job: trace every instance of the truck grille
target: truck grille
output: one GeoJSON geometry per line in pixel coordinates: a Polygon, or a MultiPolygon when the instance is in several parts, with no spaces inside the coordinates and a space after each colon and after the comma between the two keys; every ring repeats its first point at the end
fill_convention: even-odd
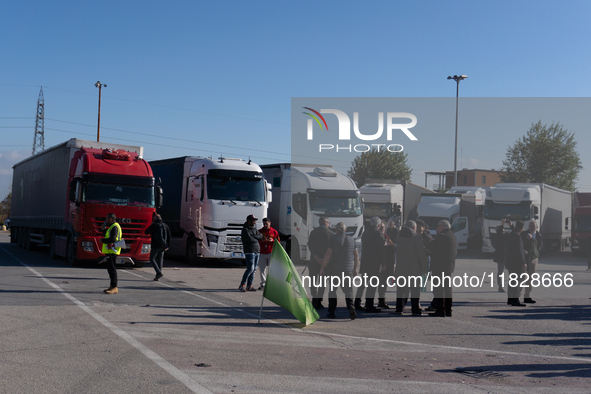
{"type": "MultiPolygon", "coordinates": [[[[125,219],[125,222],[121,222],[119,218],[117,221],[121,227],[123,234],[122,233],[123,238],[132,236],[143,235],[145,228],[147,228],[148,223],[146,220],[136,219],[125,219]]],[[[106,219],[105,217],[96,217],[92,219],[93,225],[97,233],[102,234],[101,228],[106,219]]]]}
{"type": "Polygon", "coordinates": [[[230,245],[226,244],[225,246],[224,244],[224,252],[238,252],[242,253],[243,252],[243,248],[242,245],[230,245]]]}

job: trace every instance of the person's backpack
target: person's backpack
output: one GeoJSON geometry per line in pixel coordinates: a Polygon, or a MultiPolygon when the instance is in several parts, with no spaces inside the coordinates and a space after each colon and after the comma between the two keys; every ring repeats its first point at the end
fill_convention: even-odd
{"type": "Polygon", "coordinates": [[[158,246],[167,246],[168,242],[168,240],[166,228],[164,223],[159,223],[156,230],[155,229],[154,238],[154,243],[158,246]]]}

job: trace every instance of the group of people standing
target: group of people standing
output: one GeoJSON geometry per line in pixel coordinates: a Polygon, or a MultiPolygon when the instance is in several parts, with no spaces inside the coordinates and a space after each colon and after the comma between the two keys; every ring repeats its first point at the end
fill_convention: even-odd
{"type": "Polygon", "coordinates": [[[238,290],[242,292],[251,291],[258,291],[253,285],[255,275],[260,263],[260,275],[261,281],[258,290],[263,290],[265,285],[267,270],[269,266],[275,240],[279,241],[279,234],[275,229],[271,227],[271,221],[267,218],[263,218],[263,227],[258,231],[256,227],[257,218],[253,215],[248,215],[241,231],[241,238],[247,267],[242,277],[238,290]]]}
{"type": "Polygon", "coordinates": [[[525,222],[518,220],[514,226],[509,219],[503,219],[500,224],[496,229],[496,236],[494,260],[497,264],[498,268],[497,276],[498,280],[498,292],[505,292],[503,282],[508,283],[508,297],[507,304],[514,306],[526,306],[527,303],[537,303],[531,297],[532,290],[531,277],[536,271],[538,261],[541,250],[543,246],[543,240],[541,235],[538,230],[538,226],[536,220],[531,220],[528,225],[528,229],[524,231],[525,222]],[[506,277],[504,281],[500,278],[504,273],[506,268],[510,276],[515,273],[517,280],[511,282],[506,277]],[[520,303],[521,289],[522,283],[525,287],[524,302],[520,303]],[[525,273],[527,274],[524,281],[521,275],[525,273]],[[506,232],[505,224],[507,225],[510,232],[506,232]]]}
{"type": "MultiPolygon", "coordinates": [[[[357,288],[354,299],[353,281],[341,280],[341,288],[345,294],[346,305],[351,319],[356,319],[358,310],[368,313],[377,313],[390,308],[385,298],[387,288],[393,285],[386,280],[392,277],[420,277],[430,271],[434,274],[452,275],[455,265],[455,260],[457,253],[457,241],[448,221],[442,220],[436,228],[437,236],[433,239],[422,221],[407,221],[402,229],[398,228],[397,218],[391,218],[386,226],[379,217],[373,217],[362,236],[362,251],[360,259],[354,239],[346,233],[346,225],[340,221],[335,227],[336,234],[329,229],[329,220],[322,216],[319,220],[319,226],[311,232],[308,244],[311,255],[309,266],[310,276],[317,278],[311,282],[324,284],[324,276],[337,276],[344,278],[353,278],[360,275],[379,278],[378,286],[368,285],[365,281],[357,288]],[[378,292],[378,302],[376,307],[375,300],[376,288],[378,292]],[[365,303],[362,305],[362,298],[365,291],[365,303]]],[[[396,314],[402,315],[410,295],[412,315],[417,316],[423,315],[420,306],[421,281],[407,281],[396,288],[396,314]]],[[[452,291],[451,284],[434,289],[434,299],[432,305],[426,309],[432,311],[431,315],[444,317],[452,315],[452,291]]],[[[325,290],[324,286],[311,286],[312,304],[316,310],[324,309],[322,302],[325,290]]],[[[334,319],[337,304],[336,289],[331,289],[329,294],[328,317],[334,319]]]]}

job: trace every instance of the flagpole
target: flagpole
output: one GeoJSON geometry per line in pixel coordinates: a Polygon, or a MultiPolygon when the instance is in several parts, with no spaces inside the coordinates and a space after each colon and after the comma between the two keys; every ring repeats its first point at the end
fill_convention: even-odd
{"type": "Polygon", "coordinates": [[[262,297],[261,304],[260,308],[258,321],[257,324],[260,324],[261,317],[262,313],[262,309],[264,301],[264,292],[263,290],[263,295],[262,297]]]}

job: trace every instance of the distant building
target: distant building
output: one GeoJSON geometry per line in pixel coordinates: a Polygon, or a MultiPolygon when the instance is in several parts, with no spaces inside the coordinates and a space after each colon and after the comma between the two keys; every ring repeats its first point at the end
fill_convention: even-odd
{"type": "MultiPolygon", "coordinates": [[[[501,178],[502,172],[497,170],[473,169],[463,169],[457,171],[457,186],[468,186],[491,187],[496,183],[502,182],[501,178]]],[[[454,171],[446,171],[445,175],[446,181],[446,189],[453,187],[454,175],[454,171]]]]}

